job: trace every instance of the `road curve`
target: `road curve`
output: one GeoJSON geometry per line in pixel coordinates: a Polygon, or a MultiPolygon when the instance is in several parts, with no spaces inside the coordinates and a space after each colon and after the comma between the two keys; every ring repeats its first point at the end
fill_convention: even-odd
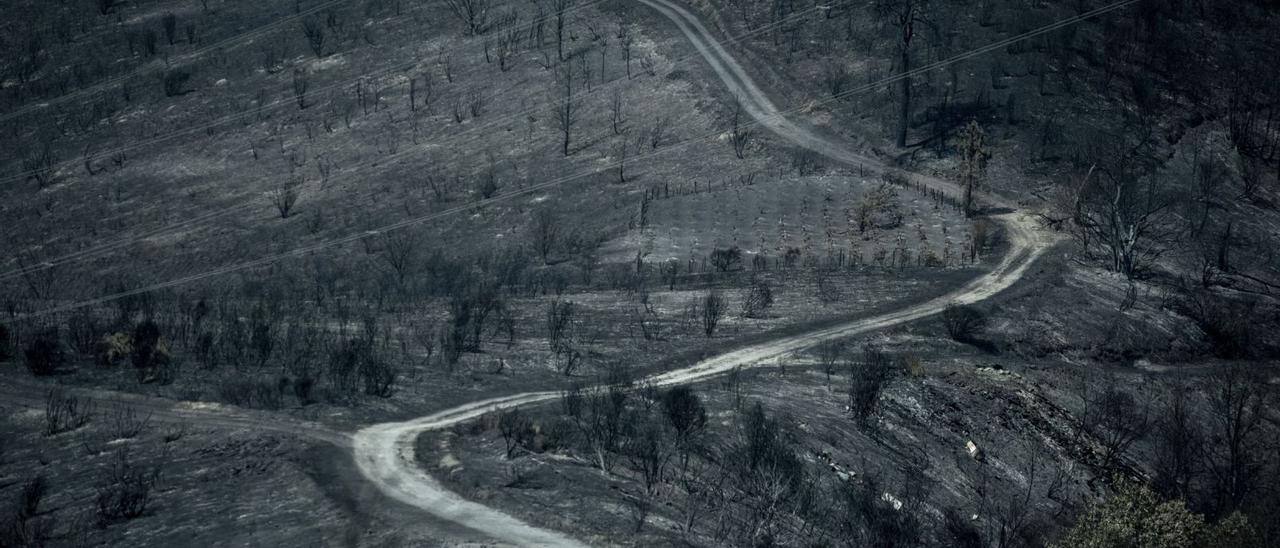
{"type": "MultiPolygon", "coordinates": [[[[356,462],[362,474],[390,497],[479,532],[496,540],[523,546],[585,546],[580,542],[560,533],[540,528],[451,492],[420,467],[415,457],[415,439],[423,432],[443,429],[493,411],[550,400],[559,396],[557,392],[533,392],[480,401],[405,422],[377,424],[358,431],[351,440],[356,462]]],[[[1011,248],[993,270],[944,295],[897,311],[750,346],[709,358],[684,368],[648,377],[656,384],[666,386],[702,381],[740,367],[764,364],[824,341],[861,334],[936,314],[950,303],[973,303],[990,297],[1013,285],[1054,240],[1040,231],[1031,217],[1017,213],[1012,204],[995,196],[983,196],[983,200],[1009,211],[990,217],[1005,227],[1011,248]]],[[[765,128],[799,146],[811,149],[835,161],[878,171],[887,169],[883,162],[853,153],[838,143],[786,119],[735,60],[690,12],[665,0],[637,0],[672,20],[711,66],[732,94],[736,94],[747,112],[765,128]]],[[[954,197],[960,195],[960,189],[952,183],[932,177],[907,174],[914,182],[954,197]]]]}

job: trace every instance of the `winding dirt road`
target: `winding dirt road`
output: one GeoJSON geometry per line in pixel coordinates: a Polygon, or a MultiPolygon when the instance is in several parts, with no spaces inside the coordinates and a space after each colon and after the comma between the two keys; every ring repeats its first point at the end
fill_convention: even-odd
{"type": "MultiPolygon", "coordinates": [[[[415,457],[415,440],[422,432],[443,429],[493,411],[550,400],[558,397],[558,392],[534,392],[476,402],[409,421],[375,425],[358,431],[351,440],[356,463],[364,476],[391,497],[444,519],[474,530],[493,539],[523,546],[585,546],[566,535],[530,525],[502,512],[468,500],[448,490],[419,466],[415,457]]],[[[950,303],[973,303],[990,297],[1012,286],[1053,242],[1052,237],[1039,231],[1031,217],[1017,212],[1014,205],[997,197],[984,195],[983,200],[1008,212],[990,217],[1005,228],[1011,247],[1006,255],[990,272],[943,296],[890,313],[746,347],[648,378],[660,386],[698,382],[730,371],[735,368],[764,364],[827,340],[842,338],[869,332],[936,314],[950,303]]],[[[745,71],[690,12],[665,0],[638,0],[674,22],[755,120],[778,136],[839,162],[879,171],[887,169],[883,162],[854,153],[831,139],[783,117],[767,95],[759,89],[745,71]]],[[[956,198],[962,192],[955,184],[935,178],[915,175],[913,181],[956,198]]]]}

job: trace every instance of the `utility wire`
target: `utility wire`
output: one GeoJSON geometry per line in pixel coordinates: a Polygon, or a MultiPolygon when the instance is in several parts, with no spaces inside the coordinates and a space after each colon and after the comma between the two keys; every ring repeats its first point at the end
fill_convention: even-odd
{"type": "MultiPolygon", "coordinates": [[[[254,207],[257,202],[246,202],[199,215],[166,227],[160,227],[146,232],[48,259],[0,274],[0,280],[26,275],[99,255],[172,232],[198,227],[224,216],[254,207]]],[[[550,108],[562,106],[568,98],[544,105],[537,105],[487,121],[482,124],[471,125],[443,142],[411,146],[384,159],[379,165],[384,165],[404,157],[429,145],[449,144],[456,149],[469,142],[460,139],[465,136],[483,137],[486,129],[516,120],[550,108]]],[[[764,25],[736,37],[731,40],[741,40],[776,28],[817,9],[809,8],[768,25],[764,25]]],[[[617,77],[592,89],[601,90],[632,81],[628,78],[617,77]]],[[[671,61],[672,66],[701,56],[695,52],[671,61]]],[[[345,176],[352,177],[374,166],[362,166],[345,176]]],[[[514,86],[487,98],[488,101],[519,87],[514,86]]]]}
{"type": "MultiPolygon", "coordinates": [[[[95,95],[114,85],[139,77],[151,70],[162,69],[173,63],[173,59],[157,59],[143,64],[120,75],[67,94],[37,102],[0,115],[0,123],[7,122],[32,112],[60,104],[77,98],[95,95]]],[[[194,60],[212,51],[232,46],[271,32],[284,25],[304,18],[325,9],[347,3],[345,0],[331,0],[276,20],[240,34],[231,36],[181,55],[179,62],[194,60]]]]}
{"type": "MultiPolygon", "coordinates": [[[[102,157],[153,146],[173,138],[193,134],[226,124],[233,121],[272,110],[279,107],[293,105],[295,100],[287,96],[268,103],[229,114],[209,122],[192,126],[185,126],[181,129],[140,140],[132,141],[128,144],[100,151],[92,151],[92,157],[102,157]]],[[[308,94],[320,94],[342,88],[353,83],[382,78],[417,67],[424,60],[415,58],[411,63],[375,70],[313,89],[307,89],[308,94]]],[[[23,182],[44,169],[31,169],[24,171],[16,172],[0,178],[0,183],[23,182]]],[[[515,28],[532,28],[551,19],[555,18],[558,14],[552,13],[522,24],[515,28]]],[[[591,0],[593,1],[575,5],[563,12],[567,14],[602,3],[608,0],[591,0]]],[[[438,50],[435,55],[440,56],[460,51],[475,44],[465,43],[451,48],[438,50]]],[[[481,71],[484,67],[477,68],[455,74],[454,78],[460,79],[481,71]]],[[[76,160],[68,160],[55,165],[54,170],[75,165],[76,160]]],[[[290,91],[287,86],[272,91],[277,93],[290,91]]]]}
{"type": "MultiPolygon", "coordinates": [[[[141,287],[19,315],[19,320],[66,312],[164,289],[172,288],[223,275],[268,265],[287,259],[300,257],[389,232],[425,223],[474,209],[524,196],[620,166],[622,161],[612,161],[589,171],[548,181],[496,196],[488,200],[461,205],[438,212],[390,223],[374,229],[300,247],[293,250],[216,268],[211,270],[141,287]]],[[[1033,30],[893,76],[797,107],[766,115],[766,119],[775,119],[891,83],[918,74],[962,61],[1005,46],[1062,28],[1083,20],[1105,14],[1137,2],[1139,0],[1123,0],[1033,30]]],[[[724,132],[717,131],[689,139],[643,155],[631,161],[649,159],[706,140],[715,139],[724,132]]],[[[764,120],[754,120],[743,125],[764,125],[764,120]]]]}

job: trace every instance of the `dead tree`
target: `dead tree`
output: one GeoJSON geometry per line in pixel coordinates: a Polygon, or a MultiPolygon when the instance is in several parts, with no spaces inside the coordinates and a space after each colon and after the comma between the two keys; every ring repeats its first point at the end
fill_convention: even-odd
{"type": "Polygon", "coordinates": [[[619,447],[628,423],[626,403],[628,393],[620,386],[612,385],[607,388],[600,388],[592,390],[583,397],[586,408],[577,414],[574,419],[580,434],[591,452],[596,465],[606,473],[611,473],[619,447]]]}
{"type": "MultiPolygon", "coordinates": [[[[628,148],[628,140],[625,135],[618,135],[614,146],[618,160],[617,175],[618,173],[618,183],[625,183],[627,179],[625,170],[628,148]]],[[[642,213],[646,213],[639,218],[641,228],[645,228],[647,221],[647,207],[648,201],[642,201],[642,213]]]]}
{"type": "Polygon", "coordinates": [[[1103,468],[1117,464],[1131,446],[1146,435],[1150,423],[1148,407],[1144,404],[1139,404],[1131,393],[1120,389],[1112,388],[1104,391],[1094,403],[1095,409],[1089,429],[1092,436],[1098,441],[1102,448],[1103,468]]]}
{"type": "Polygon", "coordinates": [[[303,20],[303,32],[311,49],[316,57],[319,58],[324,56],[324,45],[326,38],[325,27],[317,17],[308,17],[303,20]]]}
{"type": "Polygon", "coordinates": [[[839,98],[844,92],[852,79],[852,75],[847,68],[844,62],[841,61],[838,56],[833,56],[827,60],[824,75],[824,82],[832,98],[839,98]]]}
{"type": "Polygon", "coordinates": [[[1205,460],[1214,483],[1212,493],[1216,509],[1224,515],[1236,509],[1258,486],[1258,478],[1268,453],[1265,448],[1264,429],[1271,398],[1265,375],[1243,363],[1223,365],[1210,377],[1205,388],[1209,403],[1211,431],[1217,432],[1216,443],[1208,444],[1204,450],[1205,460]]]}
{"type": "Polygon", "coordinates": [[[769,285],[761,278],[755,277],[752,281],[750,286],[744,293],[742,308],[742,316],[748,318],[757,318],[764,317],[773,304],[774,301],[773,292],[769,285]]]}
{"type": "Polygon", "coordinates": [[[735,96],[731,121],[730,140],[737,158],[741,159],[745,159],[745,151],[754,133],[753,129],[743,123],[743,118],[744,108],[740,98],[735,96]]]}
{"type": "Polygon", "coordinates": [[[612,130],[615,135],[621,136],[627,130],[624,109],[625,104],[624,99],[623,90],[619,88],[615,88],[611,96],[610,107],[610,121],[612,130]]]}
{"type": "Polygon", "coordinates": [[[563,63],[566,59],[564,49],[564,42],[568,32],[567,25],[567,13],[573,6],[576,0],[551,0],[552,4],[552,9],[555,15],[554,30],[557,46],[557,60],[563,63]]]}
{"type": "Polygon", "coordinates": [[[832,375],[836,372],[836,366],[845,352],[845,346],[839,341],[830,341],[818,345],[814,350],[822,367],[828,386],[830,385],[832,375]]]}
{"type": "Polygon", "coordinates": [[[299,193],[296,186],[284,186],[271,190],[268,194],[273,205],[276,209],[281,219],[287,219],[294,212],[294,208],[299,197],[299,193]]]}
{"type": "Polygon", "coordinates": [[[882,393],[889,385],[896,375],[896,371],[891,357],[876,347],[868,345],[863,348],[862,360],[849,359],[849,412],[861,426],[868,426],[878,410],[882,393]]]}
{"type": "Polygon", "coordinates": [[[499,413],[498,426],[504,442],[506,459],[510,459],[514,457],[516,450],[531,443],[534,431],[532,421],[520,413],[518,408],[499,413]]]}
{"type": "Polygon", "coordinates": [[[702,298],[702,320],[704,335],[709,338],[712,337],[720,321],[724,316],[727,306],[727,302],[719,292],[715,291],[710,291],[702,298]]]}
{"type": "Polygon", "coordinates": [[[1153,431],[1155,437],[1154,486],[1167,497],[1188,500],[1192,494],[1192,490],[1200,473],[1200,448],[1204,442],[1202,430],[1194,414],[1188,396],[1189,386],[1182,382],[1173,382],[1169,388],[1168,399],[1164,404],[1153,431]]]}
{"type": "Polygon", "coordinates": [[[177,19],[175,13],[169,12],[162,15],[162,27],[165,34],[167,43],[171,46],[175,44],[177,33],[177,19]]]}
{"type": "Polygon", "coordinates": [[[626,444],[626,456],[632,469],[639,472],[647,495],[652,496],[656,494],[657,488],[664,479],[666,467],[672,457],[674,448],[668,439],[668,436],[661,423],[651,418],[646,418],[643,425],[638,427],[639,433],[626,444]]]}
{"type": "Polygon", "coordinates": [[[403,285],[406,277],[412,272],[416,264],[419,250],[419,242],[415,234],[407,229],[391,232],[383,235],[383,243],[381,257],[393,270],[396,274],[398,282],[403,285]]]}
{"type": "Polygon", "coordinates": [[[523,35],[520,28],[514,26],[504,31],[497,41],[496,54],[499,64],[500,71],[505,72],[512,67],[511,60],[519,48],[523,35]]]}
{"type": "Polygon", "coordinates": [[[558,91],[559,101],[556,114],[557,123],[562,135],[562,152],[565,157],[570,156],[570,146],[572,130],[577,121],[578,113],[578,106],[573,94],[573,63],[562,63],[556,73],[557,77],[556,87],[558,91]]]}
{"type": "Polygon", "coordinates": [[[975,120],[971,120],[964,130],[963,136],[964,142],[961,149],[961,182],[963,189],[962,207],[965,215],[971,218],[974,214],[974,193],[981,185],[985,176],[986,162],[988,155],[985,144],[985,133],[975,120]]]}
{"type": "Polygon", "coordinates": [[[1151,127],[1118,137],[1110,142],[1097,144],[1094,153],[1101,161],[1094,177],[1088,178],[1076,193],[1072,213],[1073,234],[1087,257],[1100,250],[1105,256],[1108,268],[1131,279],[1142,275],[1171,245],[1177,234],[1170,220],[1177,202],[1176,195],[1164,186],[1161,178],[1152,173],[1150,159],[1154,143],[1151,127]]]}
{"type": "Polygon", "coordinates": [[[57,162],[52,149],[51,140],[43,138],[38,146],[23,153],[21,157],[21,167],[28,180],[35,180],[39,189],[43,189],[53,183],[56,170],[57,162]]]}
{"type": "Polygon", "coordinates": [[[718,248],[713,250],[709,257],[711,264],[719,271],[723,273],[732,270],[737,270],[742,268],[742,250],[736,246],[728,248],[718,248]]]}
{"type": "Polygon", "coordinates": [[[707,416],[705,408],[696,392],[692,388],[685,386],[671,388],[662,397],[663,412],[675,433],[676,450],[680,459],[682,481],[688,468],[690,452],[695,438],[705,427],[707,416]]]}
{"type": "Polygon", "coordinates": [[[674,287],[676,283],[680,278],[680,269],[681,261],[677,259],[671,259],[663,262],[659,266],[659,270],[663,278],[667,283],[669,291],[674,291],[674,287]]]}
{"type": "Polygon", "coordinates": [[[551,351],[559,353],[562,348],[573,338],[574,330],[573,330],[576,306],[572,301],[553,301],[548,304],[546,316],[546,326],[548,346],[551,351]]]}
{"type": "Polygon", "coordinates": [[[896,142],[899,147],[906,147],[911,114],[912,89],[911,66],[911,47],[917,35],[917,25],[927,23],[925,11],[927,0],[882,0],[877,3],[877,10],[886,23],[897,28],[896,35],[899,76],[898,126],[896,132],[896,142]]]}
{"type": "Polygon", "coordinates": [[[309,85],[308,75],[304,69],[302,70],[295,70],[293,73],[292,88],[295,100],[300,110],[306,109],[308,105],[306,95],[309,85]]]}
{"type": "Polygon", "coordinates": [[[634,38],[630,30],[630,26],[619,21],[616,37],[620,40],[621,50],[624,60],[627,78],[629,81],[632,77],[631,66],[632,52],[632,48],[634,44],[634,38]]]}
{"type": "Polygon", "coordinates": [[[532,244],[544,264],[549,264],[549,258],[561,240],[561,230],[562,224],[558,216],[548,208],[544,208],[537,211],[534,215],[534,221],[532,231],[532,244]]]}
{"type": "Polygon", "coordinates": [[[655,119],[653,124],[650,128],[647,135],[648,141],[651,149],[656,150],[664,143],[668,135],[672,121],[671,116],[661,115],[655,119]]]}
{"type": "Polygon", "coordinates": [[[483,34],[488,28],[487,21],[489,6],[489,0],[445,0],[452,13],[467,26],[467,35],[476,35],[483,34]]]}

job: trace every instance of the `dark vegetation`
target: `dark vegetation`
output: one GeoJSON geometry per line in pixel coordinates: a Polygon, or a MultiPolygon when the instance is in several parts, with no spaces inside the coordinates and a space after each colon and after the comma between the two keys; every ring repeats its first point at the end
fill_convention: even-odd
{"type": "Polygon", "coordinates": [[[947,334],[954,340],[961,342],[975,342],[985,329],[987,321],[985,315],[975,307],[968,305],[952,305],[947,306],[941,315],[947,334]]]}
{"type": "MultiPolygon", "coordinates": [[[[1263,417],[1274,401],[1265,379],[1247,364],[1231,365],[1196,381],[1157,379],[1154,402],[1139,398],[1144,392],[1113,378],[1087,380],[1075,393],[1084,401],[1077,419],[1045,407],[1017,420],[1039,420],[1008,447],[970,447],[968,456],[920,451],[918,438],[900,433],[913,405],[945,380],[921,372],[917,357],[868,345],[846,344],[824,346],[832,361],[847,363],[837,374],[848,381],[847,400],[835,394],[802,403],[774,400],[800,416],[770,411],[750,395],[775,394],[777,382],[805,384],[783,373],[769,374],[767,383],[739,370],[710,386],[662,389],[611,375],[607,388],[570,387],[553,408],[494,413],[471,427],[455,427],[454,436],[492,433],[508,474],[502,489],[551,490],[555,496],[581,496],[588,505],[624,504],[634,521],[628,525],[596,523],[586,529],[628,531],[643,535],[637,542],[678,541],[694,545],[790,544],[824,537],[841,546],[884,545],[1129,546],[1269,546],[1275,538],[1273,482],[1280,481],[1280,467],[1266,458],[1272,449],[1263,417]],[[573,465],[549,472],[546,462],[561,461],[592,467],[603,474],[576,475],[573,465]],[[545,484],[553,473],[567,482],[588,482],[577,489],[545,484]],[[827,437],[830,430],[846,432],[839,439],[827,437]],[[1057,439],[1049,444],[1035,438],[1041,434],[1057,439]],[[814,409],[817,402],[842,409],[814,409]]],[[[1039,391],[1035,388],[988,384],[977,401],[1011,391],[1039,391]]],[[[464,493],[477,480],[448,474],[464,493]]],[[[973,379],[957,381],[972,388],[973,379]]]]}
{"type": "Polygon", "coordinates": [[[1162,291],[1170,296],[1171,309],[1200,326],[1212,354],[1225,358],[1258,357],[1276,352],[1276,342],[1259,340],[1255,325],[1276,322],[1280,271],[1272,258],[1280,164],[1274,72],[1261,67],[1280,47],[1273,32],[1278,17],[1273,3],[1252,1],[1225,6],[1192,2],[1143,2],[932,71],[910,75],[909,70],[1108,5],[1100,0],[1028,7],[999,0],[953,3],[922,0],[892,0],[832,5],[817,16],[804,13],[805,5],[760,1],[703,6],[728,34],[768,23],[784,23],[778,30],[751,40],[747,57],[777,73],[778,84],[792,92],[792,100],[814,100],[854,133],[878,132],[896,145],[899,161],[951,173],[965,190],[965,213],[981,213],[982,204],[969,203],[973,190],[985,188],[1022,199],[1039,198],[1045,224],[1070,236],[1081,265],[1109,270],[1132,282],[1131,293],[1162,291]],[[871,92],[840,96],[852,83],[899,75],[901,80],[871,92]],[[993,178],[994,169],[1008,165],[1019,176],[993,178]],[[826,89],[800,88],[787,82],[822,81],[826,89]]]}

